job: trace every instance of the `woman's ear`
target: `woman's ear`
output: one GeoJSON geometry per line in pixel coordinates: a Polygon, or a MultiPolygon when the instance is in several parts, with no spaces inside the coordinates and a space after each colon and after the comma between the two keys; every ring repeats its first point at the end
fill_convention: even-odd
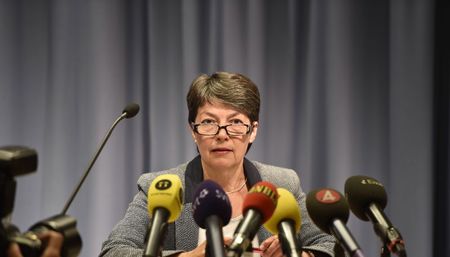
{"type": "Polygon", "coordinates": [[[194,131],[193,130],[192,125],[191,127],[189,123],[187,126],[187,127],[189,131],[194,142],[197,143],[196,135],[194,131]]]}
{"type": "Polygon", "coordinates": [[[250,135],[250,139],[249,142],[252,143],[255,141],[257,134],[257,132],[259,124],[256,120],[252,125],[253,125],[252,131],[250,135]]]}

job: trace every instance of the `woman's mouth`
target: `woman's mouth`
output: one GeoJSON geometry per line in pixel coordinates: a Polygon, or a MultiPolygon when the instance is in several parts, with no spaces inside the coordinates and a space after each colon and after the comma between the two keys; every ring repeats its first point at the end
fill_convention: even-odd
{"type": "Polygon", "coordinates": [[[231,152],[231,149],[227,148],[216,148],[212,150],[212,152],[217,153],[226,153],[231,152]]]}

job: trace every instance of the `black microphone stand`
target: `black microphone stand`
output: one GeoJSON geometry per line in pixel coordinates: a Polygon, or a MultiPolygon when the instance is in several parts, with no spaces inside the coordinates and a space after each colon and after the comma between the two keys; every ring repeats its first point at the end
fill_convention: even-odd
{"type": "Polygon", "coordinates": [[[207,241],[206,248],[206,252],[205,256],[208,257],[226,257],[225,249],[224,246],[223,242],[224,242],[222,229],[222,219],[220,218],[216,215],[209,216],[211,217],[206,218],[206,235],[207,241]],[[220,226],[214,226],[214,224],[220,224],[220,226]]]}
{"type": "Polygon", "coordinates": [[[144,251],[142,257],[155,257],[162,256],[162,243],[167,230],[168,225],[167,220],[170,215],[169,211],[163,208],[157,208],[158,212],[154,212],[149,225],[148,232],[146,236],[145,245],[144,251]]]}

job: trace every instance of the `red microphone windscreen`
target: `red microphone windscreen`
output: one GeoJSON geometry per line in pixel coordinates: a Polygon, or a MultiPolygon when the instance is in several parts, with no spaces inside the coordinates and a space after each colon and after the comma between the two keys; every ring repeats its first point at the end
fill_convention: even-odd
{"type": "Polygon", "coordinates": [[[269,219],[272,215],[276,207],[277,202],[278,198],[278,194],[275,186],[270,183],[265,181],[261,181],[256,184],[250,189],[248,193],[245,197],[243,203],[243,213],[245,214],[249,209],[253,209],[257,211],[262,214],[263,223],[269,219]]]}

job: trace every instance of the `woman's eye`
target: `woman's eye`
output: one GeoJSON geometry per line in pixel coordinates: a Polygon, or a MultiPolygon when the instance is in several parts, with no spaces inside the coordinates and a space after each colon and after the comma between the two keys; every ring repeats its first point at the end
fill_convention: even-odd
{"type": "Polygon", "coordinates": [[[243,124],[243,122],[242,121],[238,119],[233,119],[235,120],[231,120],[230,123],[233,124],[243,124]]]}
{"type": "Polygon", "coordinates": [[[213,120],[209,119],[204,119],[206,120],[202,120],[201,123],[202,124],[213,124],[217,123],[213,120]]]}

